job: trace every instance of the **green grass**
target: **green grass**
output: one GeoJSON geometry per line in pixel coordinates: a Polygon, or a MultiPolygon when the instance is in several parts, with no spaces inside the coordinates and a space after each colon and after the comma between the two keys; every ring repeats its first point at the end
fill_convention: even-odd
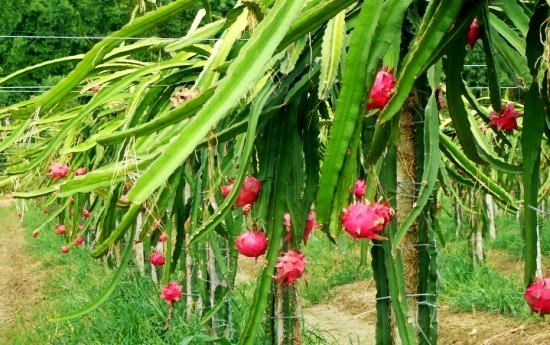
{"type": "MultiPolygon", "coordinates": [[[[500,249],[505,251],[516,259],[520,261],[523,251],[523,247],[521,231],[521,227],[514,216],[508,215],[504,215],[496,219],[497,237],[496,239],[488,242],[488,246],[491,248],[500,249]]],[[[546,219],[542,219],[542,225],[540,228],[540,235],[541,251],[543,256],[550,256],[550,223],[546,219]]]]}
{"type": "Polygon", "coordinates": [[[505,277],[499,273],[483,265],[474,268],[467,254],[467,243],[462,241],[449,244],[442,253],[439,261],[441,288],[441,300],[455,310],[464,311],[488,311],[508,315],[525,317],[529,315],[529,310],[523,298],[523,287],[521,282],[505,277]]]}
{"type": "MultiPolygon", "coordinates": [[[[178,344],[187,338],[199,335],[190,344],[208,344],[213,343],[200,340],[200,335],[207,335],[208,331],[199,324],[198,317],[186,322],[183,316],[185,312],[181,303],[176,303],[169,332],[163,332],[168,309],[166,303],[160,298],[159,287],[153,283],[150,277],[138,275],[136,266],[131,265],[113,295],[97,310],[85,316],[67,321],[53,323],[46,321],[49,317],[81,308],[98,296],[110,280],[114,272],[104,260],[97,260],[90,257],[88,249],[71,247],[69,254],[62,254],[59,247],[64,244],[63,238],[54,234],[53,224],[45,228],[35,240],[30,236],[33,229],[44,222],[46,216],[32,208],[25,217],[24,225],[28,234],[26,245],[29,255],[35,260],[40,262],[38,269],[47,272],[41,291],[46,302],[32,310],[32,319],[37,321],[31,327],[24,320],[18,319],[10,335],[10,344],[118,344],[178,344]]],[[[247,289],[253,290],[253,284],[248,284],[232,292],[232,321],[236,336],[248,308],[247,289]]],[[[323,345],[327,343],[319,329],[305,329],[304,334],[304,345],[323,345]]],[[[12,211],[0,209],[0,216],[7,213],[12,211]]]]}
{"type": "MultiPolygon", "coordinates": [[[[103,306],[86,316],[68,321],[52,323],[47,321],[48,317],[81,308],[98,296],[109,281],[114,271],[102,260],[94,260],[88,254],[88,249],[71,247],[69,254],[62,254],[59,249],[63,242],[62,237],[53,235],[53,226],[45,229],[38,238],[27,241],[28,252],[36,260],[41,262],[39,269],[48,271],[41,290],[47,303],[33,310],[38,321],[32,328],[20,323],[15,328],[11,344],[155,344],[178,343],[188,335],[200,333],[200,328],[195,320],[186,323],[183,318],[184,310],[177,303],[169,332],[164,333],[163,329],[168,308],[165,302],[160,298],[159,289],[149,278],[138,275],[135,268],[130,268],[116,291],[103,306]]],[[[24,222],[30,236],[31,231],[45,219],[42,215],[31,210],[24,222]]]]}

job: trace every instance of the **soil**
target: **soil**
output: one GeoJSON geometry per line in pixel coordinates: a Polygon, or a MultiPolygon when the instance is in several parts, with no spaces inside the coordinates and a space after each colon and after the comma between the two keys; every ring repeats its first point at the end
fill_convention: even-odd
{"type": "MultiPolygon", "coordinates": [[[[332,334],[335,344],[353,344],[368,345],[375,344],[375,324],[376,320],[375,299],[376,292],[372,281],[362,281],[336,287],[330,297],[330,304],[318,304],[304,310],[306,323],[332,334]]],[[[472,345],[476,344],[489,345],[509,345],[550,344],[550,330],[547,323],[522,323],[517,319],[492,313],[482,312],[459,313],[450,311],[447,307],[440,305],[438,309],[439,335],[439,345],[472,345]]]]}
{"type": "MultiPolygon", "coordinates": [[[[7,344],[10,343],[10,336],[18,325],[32,321],[32,311],[36,304],[44,300],[41,294],[41,284],[43,276],[38,268],[39,263],[33,261],[26,253],[24,236],[29,235],[21,226],[18,218],[15,212],[5,212],[5,216],[0,219],[0,335],[0,342],[7,344]]],[[[12,207],[12,201],[8,199],[1,199],[0,208],[12,207]]]]}

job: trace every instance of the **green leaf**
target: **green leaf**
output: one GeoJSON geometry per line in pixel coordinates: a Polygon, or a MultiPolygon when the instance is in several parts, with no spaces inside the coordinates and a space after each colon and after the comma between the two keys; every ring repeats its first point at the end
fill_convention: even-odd
{"type": "Polygon", "coordinates": [[[359,85],[366,85],[368,80],[372,80],[375,71],[365,68],[368,62],[371,44],[382,9],[382,1],[371,0],[365,2],[362,6],[358,21],[361,25],[356,26],[351,36],[350,49],[346,57],[341,90],[338,100],[336,110],[325,153],[324,163],[322,167],[316,205],[318,219],[321,224],[327,224],[329,217],[332,212],[333,197],[349,146],[357,124],[364,111],[363,104],[365,90],[359,85]]]}
{"type": "Polygon", "coordinates": [[[321,61],[321,73],[319,83],[318,97],[322,100],[326,99],[327,96],[333,85],[336,80],[340,60],[344,52],[344,46],[346,34],[345,15],[345,11],[342,11],[328,22],[323,38],[321,61]]]}

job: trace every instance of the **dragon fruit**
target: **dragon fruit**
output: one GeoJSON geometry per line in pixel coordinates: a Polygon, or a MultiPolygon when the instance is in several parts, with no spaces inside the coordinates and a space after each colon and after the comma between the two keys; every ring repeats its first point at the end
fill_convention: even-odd
{"type": "Polygon", "coordinates": [[[176,301],[179,301],[181,297],[182,292],[182,288],[180,285],[173,281],[171,281],[167,287],[162,289],[161,296],[167,303],[171,304],[176,301]]]}
{"type": "Polygon", "coordinates": [[[228,196],[232,189],[235,182],[235,179],[230,179],[229,184],[227,185],[223,185],[221,188],[221,193],[224,198],[228,196]]]}
{"type": "Polygon", "coordinates": [[[382,232],[387,219],[391,220],[391,211],[387,210],[387,207],[381,204],[377,204],[371,205],[363,203],[357,203],[355,204],[351,204],[344,212],[341,218],[344,228],[354,239],[360,238],[377,239],[375,240],[384,239],[380,234],[382,232]]]}
{"type": "Polygon", "coordinates": [[[87,171],[88,170],[84,167],[80,167],[76,169],[74,175],[77,176],[82,176],[86,175],[87,171]]]}
{"type": "Polygon", "coordinates": [[[256,200],[261,189],[262,184],[259,180],[253,177],[247,176],[244,181],[242,188],[234,204],[238,207],[242,207],[248,204],[253,204],[256,200]]]}
{"type": "Polygon", "coordinates": [[[283,216],[283,224],[285,228],[285,235],[284,240],[287,244],[288,243],[291,241],[291,235],[292,237],[291,230],[291,217],[290,213],[286,212],[283,216]]]}
{"type": "Polygon", "coordinates": [[[165,257],[164,255],[160,253],[155,252],[151,254],[149,260],[151,264],[158,267],[159,266],[161,266],[165,264],[165,257]]]}
{"type": "Polygon", "coordinates": [[[475,17],[470,25],[469,30],[467,36],[467,42],[470,47],[473,48],[475,44],[481,33],[481,29],[478,21],[476,16],[476,19],[475,17]]]}
{"type": "Polygon", "coordinates": [[[85,218],[89,218],[91,216],[91,212],[85,208],[83,208],[82,213],[82,214],[85,218]]]}
{"type": "Polygon", "coordinates": [[[384,219],[384,225],[388,224],[393,218],[395,214],[395,211],[388,204],[384,202],[385,203],[373,203],[372,207],[375,213],[376,213],[384,219]]]}
{"type": "Polygon", "coordinates": [[[59,235],[62,235],[66,233],[66,227],[64,225],[60,224],[55,227],[55,233],[59,235]]]}
{"type": "Polygon", "coordinates": [[[550,278],[539,278],[527,288],[524,294],[524,296],[528,304],[532,311],[541,315],[550,314],[550,278]]]}
{"type": "Polygon", "coordinates": [[[235,241],[236,247],[240,254],[249,257],[258,257],[264,254],[268,246],[268,242],[265,233],[252,229],[237,237],[235,241]]]}
{"type": "Polygon", "coordinates": [[[40,231],[36,230],[32,232],[32,237],[34,238],[38,237],[39,233],[39,232],[40,231]]]}
{"type": "Polygon", "coordinates": [[[362,199],[364,196],[366,188],[366,184],[364,180],[360,179],[359,179],[355,182],[354,189],[354,194],[357,199],[362,199]]]}
{"type": "Polygon", "coordinates": [[[395,86],[396,82],[395,77],[385,68],[381,68],[378,72],[375,78],[374,84],[371,89],[368,102],[365,109],[383,109],[389,101],[390,98],[395,86]]]}
{"type": "Polygon", "coordinates": [[[80,246],[84,244],[85,240],[83,236],[79,236],[75,241],[75,246],[80,246]]]}
{"type": "Polygon", "coordinates": [[[61,248],[61,252],[65,254],[69,252],[69,247],[67,245],[63,245],[61,248]]]}
{"type": "Polygon", "coordinates": [[[158,240],[160,242],[166,242],[167,238],[167,234],[164,232],[162,232],[159,237],[158,240]]]}
{"type": "Polygon", "coordinates": [[[514,109],[513,105],[509,104],[505,104],[503,108],[501,113],[497,113],[493,111],[491,114],[491,119],[489,124],[494,127],[498,130],[502,130],[510,132],[517,128],[517,118],[522,115],[514,109]]]}
{"type": "MultiPolygon", "coordinates": [[[[247,205],[252,205],[256,200],[261,189],[262,184],[259,180],[254,177],[247,176],[244,181],[241,189],[235,201],[235,206],[239,207],[243,207],[247,205]]],[[[234,185],[235,180],[230,180],[230,184],[221,187],[222,196],[227,197],[231,191],[234,185]]]]}
{"type": "Polygon", "coordinates": [[[275,265],[277,272],[275,278],[277,281],[287,286],[291,285],[294,281],[303,276],[307,262],[303,254],[296,250],[290,250],[280,257],[275,265]]]}
{"type": "Polygon", "coordinates": [[[314,229],[318,227],[318,225],[316,219],[316,213],[313,211],[309,211],[308,215],[303,236],[303,240],[307,245],[307,242],[311,233],[314,229]]]}
{"type": "Polygon", "coordinates": [[[66,165],[59,163],[56,162],[51,165],[50,168],[49,176],[54,179],[60,179],[66,177],[69,171],[69,167],[66,165]]]}

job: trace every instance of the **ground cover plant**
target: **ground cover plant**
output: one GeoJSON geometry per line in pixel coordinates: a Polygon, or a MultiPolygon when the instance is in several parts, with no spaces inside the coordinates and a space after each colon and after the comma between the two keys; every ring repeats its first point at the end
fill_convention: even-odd
{"type": "Polygon", "coordinates": [[[316,336],[303,330],[301,295],[318,302],[330,295],[308,291],[307,273],[327,265],[319,256],[333,258],[338,271],[328,270],[323,284],[312,284],[320,289],[373,276],[376,328],[372,340],[378,344],[434,344],[438,342],[437,299],[441,286],[458,305],[449,283],[462,274],[482,297],[471,302],[502,313],[527,315],[517,305],[517,289],[522,290],[532,311],[543,316],[548,310],[539,224],[544,217],[550,175],[545,171],[548,155],[548,1],[517,1],[309,0],[265,0],[237,2],[224,16],[213,15],[209,1],[176,0],[132,17],[130,22],[94,45],[86,54],[46,61],[2,77],[0,85],[69,61],[77,65],[46,93],[0,108],[1,187],[22,203],[34,199],[46,219],[31,229],[37,242],[47,235],[60,241],[56,252],[67,259],[86,251],[113,271],[88,303],[56,311],[49,321],[83,320],[124,288],[128,272],[138,272],[131,285],[143,287],[146,311],[163,315],[148,326],[164,341],[187,342],[299,344],[316,336]],[[487,237],[498,243],[495,213],[515,215],[524,273],[521,282],[501,279],[485,268],[487,237]],[[481,44],[489,98],[477,98],[463,72],[468,54],[481,44]],[[201,5],[190,27],[175,40],[140,36],[201,5]],[[247,292],[250,302],[239,303],[238,270],[244,260],[260,263],[247,292]],[[482,282],[487,278],[499,281],[509,295],[488,296],[482,282]],[[512,100],[502,93],[501,80],[513,81],[522,93],[512,100]],[[437,258],[443,243],[449,244],[449,253],[437,258]],[[356,257],[355,273],[346,255],[356,257]]]}

